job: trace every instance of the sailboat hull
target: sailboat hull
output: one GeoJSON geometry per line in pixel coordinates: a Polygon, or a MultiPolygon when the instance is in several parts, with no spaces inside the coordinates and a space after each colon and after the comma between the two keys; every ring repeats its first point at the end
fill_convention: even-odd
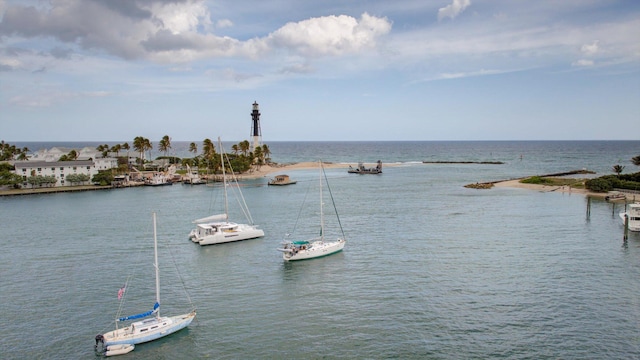
{"type": "Polygon", "coordinates": [[[126,344],[139,344],[155,340],[169,335],[185,328],[192,322],[196,315],[195,310],[191,313],[169,317],[163,317],[151,319],[134,323],[126,327],[109,332],[102,335],[104,339],[104,346],[108,346],[126,344]]]}
{"type": "Polygon", "coordinates": [[[345,239],[338,239],[337,241],[329,242],[320,240],[312,242],[306,247],[304,249],[287,247],[283,249],[277,249],[283,252],[283,259],[286,261],[291,261],[306,260],[328,256],[342,251],[345,245],[345,239]]]}

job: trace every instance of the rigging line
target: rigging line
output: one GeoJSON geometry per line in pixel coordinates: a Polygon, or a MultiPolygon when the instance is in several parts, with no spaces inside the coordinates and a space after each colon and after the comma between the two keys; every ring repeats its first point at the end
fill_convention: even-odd
{"type": "Polygon", "coordinates": [[[240,205],[240,207],[246,218],[247,218],[251,225],[254,223],[252,217],[245,200],[239,187],[238,180],[233,169],[230,161],[227,154],[223,152],[225,151],[220,143],[221,151],[226,159],[228,164],[231,171],[231,176],[232,180],[235,184],[238,189],[238,193],[233,190],[237,201],[240,205]],[[240,198],[243,201],[240,203],[240,198]],[[239,198],[237,194],[239,194],[239,198]]]}
{"type": "Polygon", "coordinates": [[[307,187],[307,191],[305,192],[305,196],[304,196],[302,205],[301,205],[295,222],[294,227],[291,233],[295,233],[295,230],[299,221],[301,214],[304,208],[304,204],[306,203],[307,197],[313,184],[312,182],[309,182],[309,186],[307,187]]]}
{"type": "Polygon", "coordinates": [[[338,222],[344,240],[345,239],[346,241],[346,238],[341,222],[336,205],[335,204],[334,198],[330,187],[324,167],[322,167],[322,172],[324,176],[330,196],[338,222]]]}
{"type": "Polygon", "coordinates": [[[183,276],[182,275],[177,264],[176,260],[174,256],[174,252],[173,251],[169,251],[170,254],[175,268],[184,290],[187,296],[188,301],[191,306],[192,310],[195,310],[195,306],[194,306],[189,293],[186,287],[183,276]]]}
{"type": "Polygon", "coordinates": [[[134,275],[133,274],[128,276],[125,282],[124,288],[125,288],[124,292],[122,295],[121,299],[119,300],[119,304],[118,309],[116,314],[116,318],[117,320],[121,316],[125,300],[128,292],[129,282],[134,275]]]}
{"type": "MultiPolygon", "coordinates": [[[[171,257],[174,265],[174,267],[182,284],[184,290],[187,296],[189,302],[193,311],[195,308],[191,299],[190,295],[187,290],[186,287],[182,274],[181,274],[178,266],[174,256],[174,252],[173,251],[169,251],[171,257]]],[[[165,245],[164,246],[164,247],[169,248],[169,246],[165,245]]]]}

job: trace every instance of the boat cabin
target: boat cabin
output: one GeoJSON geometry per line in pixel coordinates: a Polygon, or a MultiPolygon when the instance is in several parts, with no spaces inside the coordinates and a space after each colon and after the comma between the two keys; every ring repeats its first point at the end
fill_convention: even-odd
{"type": "Polygon", "coordinates": [[[142,321],[131,323],[131,334],[141,334],[159,329],[168,325],[172,322],[170,318],[162,318],[158,319],[156,318],[147,319],[142,321]]]}
{"type": "Polygon", "coordinates": [[[282,175],[277,175],[272,179],[268,182],[268,185],[287,185],[294,184],[297,182],[295,181],[291,181],[289,176],[288,175],[280,174],[282,175]]]}
{"type": "Polygon", "coordinates": [[[197,236],[201,238],[202,237],[214,235],[220,232],[228,233],[229,232],[234,232],[238,231],[238,224],[234,223],[226,223],[222,224],[218,223],[216,224],[197,224],[197,236]]]}

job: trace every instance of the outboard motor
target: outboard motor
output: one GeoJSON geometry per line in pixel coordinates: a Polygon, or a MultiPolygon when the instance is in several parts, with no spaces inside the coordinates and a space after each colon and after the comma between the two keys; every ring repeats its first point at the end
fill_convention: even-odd
{"type": "Polygon", "coordinates": [[[98,334],[95,338],[95,343],[94,348],[95,352],[99,353],[103,353],[105,351],[104,344],[104,337],[102,334],[98,334]],[[100,344],[100,349],[98,349],[98,345],[100,344]]]}

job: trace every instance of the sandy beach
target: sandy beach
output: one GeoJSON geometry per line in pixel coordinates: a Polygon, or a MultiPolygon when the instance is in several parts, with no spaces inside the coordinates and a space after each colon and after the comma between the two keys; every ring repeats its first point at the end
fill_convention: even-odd
{"type": "MultiPolygon", "coordinates": [[[[318,168],[318,162],[302,162],[298,163],[293,163],[273,165],[264,165],[257,169],[253,169],[248,173],[240,175],[235,175],[240,179],[254,179],[264,177],[269,177],[281,174],[287,174],[287,172],[293,170],[314,169],[318,168]]],[[[342,168],[346,169],[350,166],[356,167],[358,164],[340,163],[334,163],[324,162],[323,164],[324,168],[342,168]]],[[[366,168],[375,167],[376,163],[363,163],[366,168]]]]}
{"type": "Polygon", "coordinates": [[[538,191],[541,192],[557,192],[579,194],[581,195],[604,199],[608,195],[611,193],[604,193],[594,192],[584,189],[571,188],[570,186],[554,186],[531,184],[522,183],[517,179],[515,180],[510,180],[506,181],[498,182],[493,185],[496,187],[506,187],[519,188],[538,191]]]}

